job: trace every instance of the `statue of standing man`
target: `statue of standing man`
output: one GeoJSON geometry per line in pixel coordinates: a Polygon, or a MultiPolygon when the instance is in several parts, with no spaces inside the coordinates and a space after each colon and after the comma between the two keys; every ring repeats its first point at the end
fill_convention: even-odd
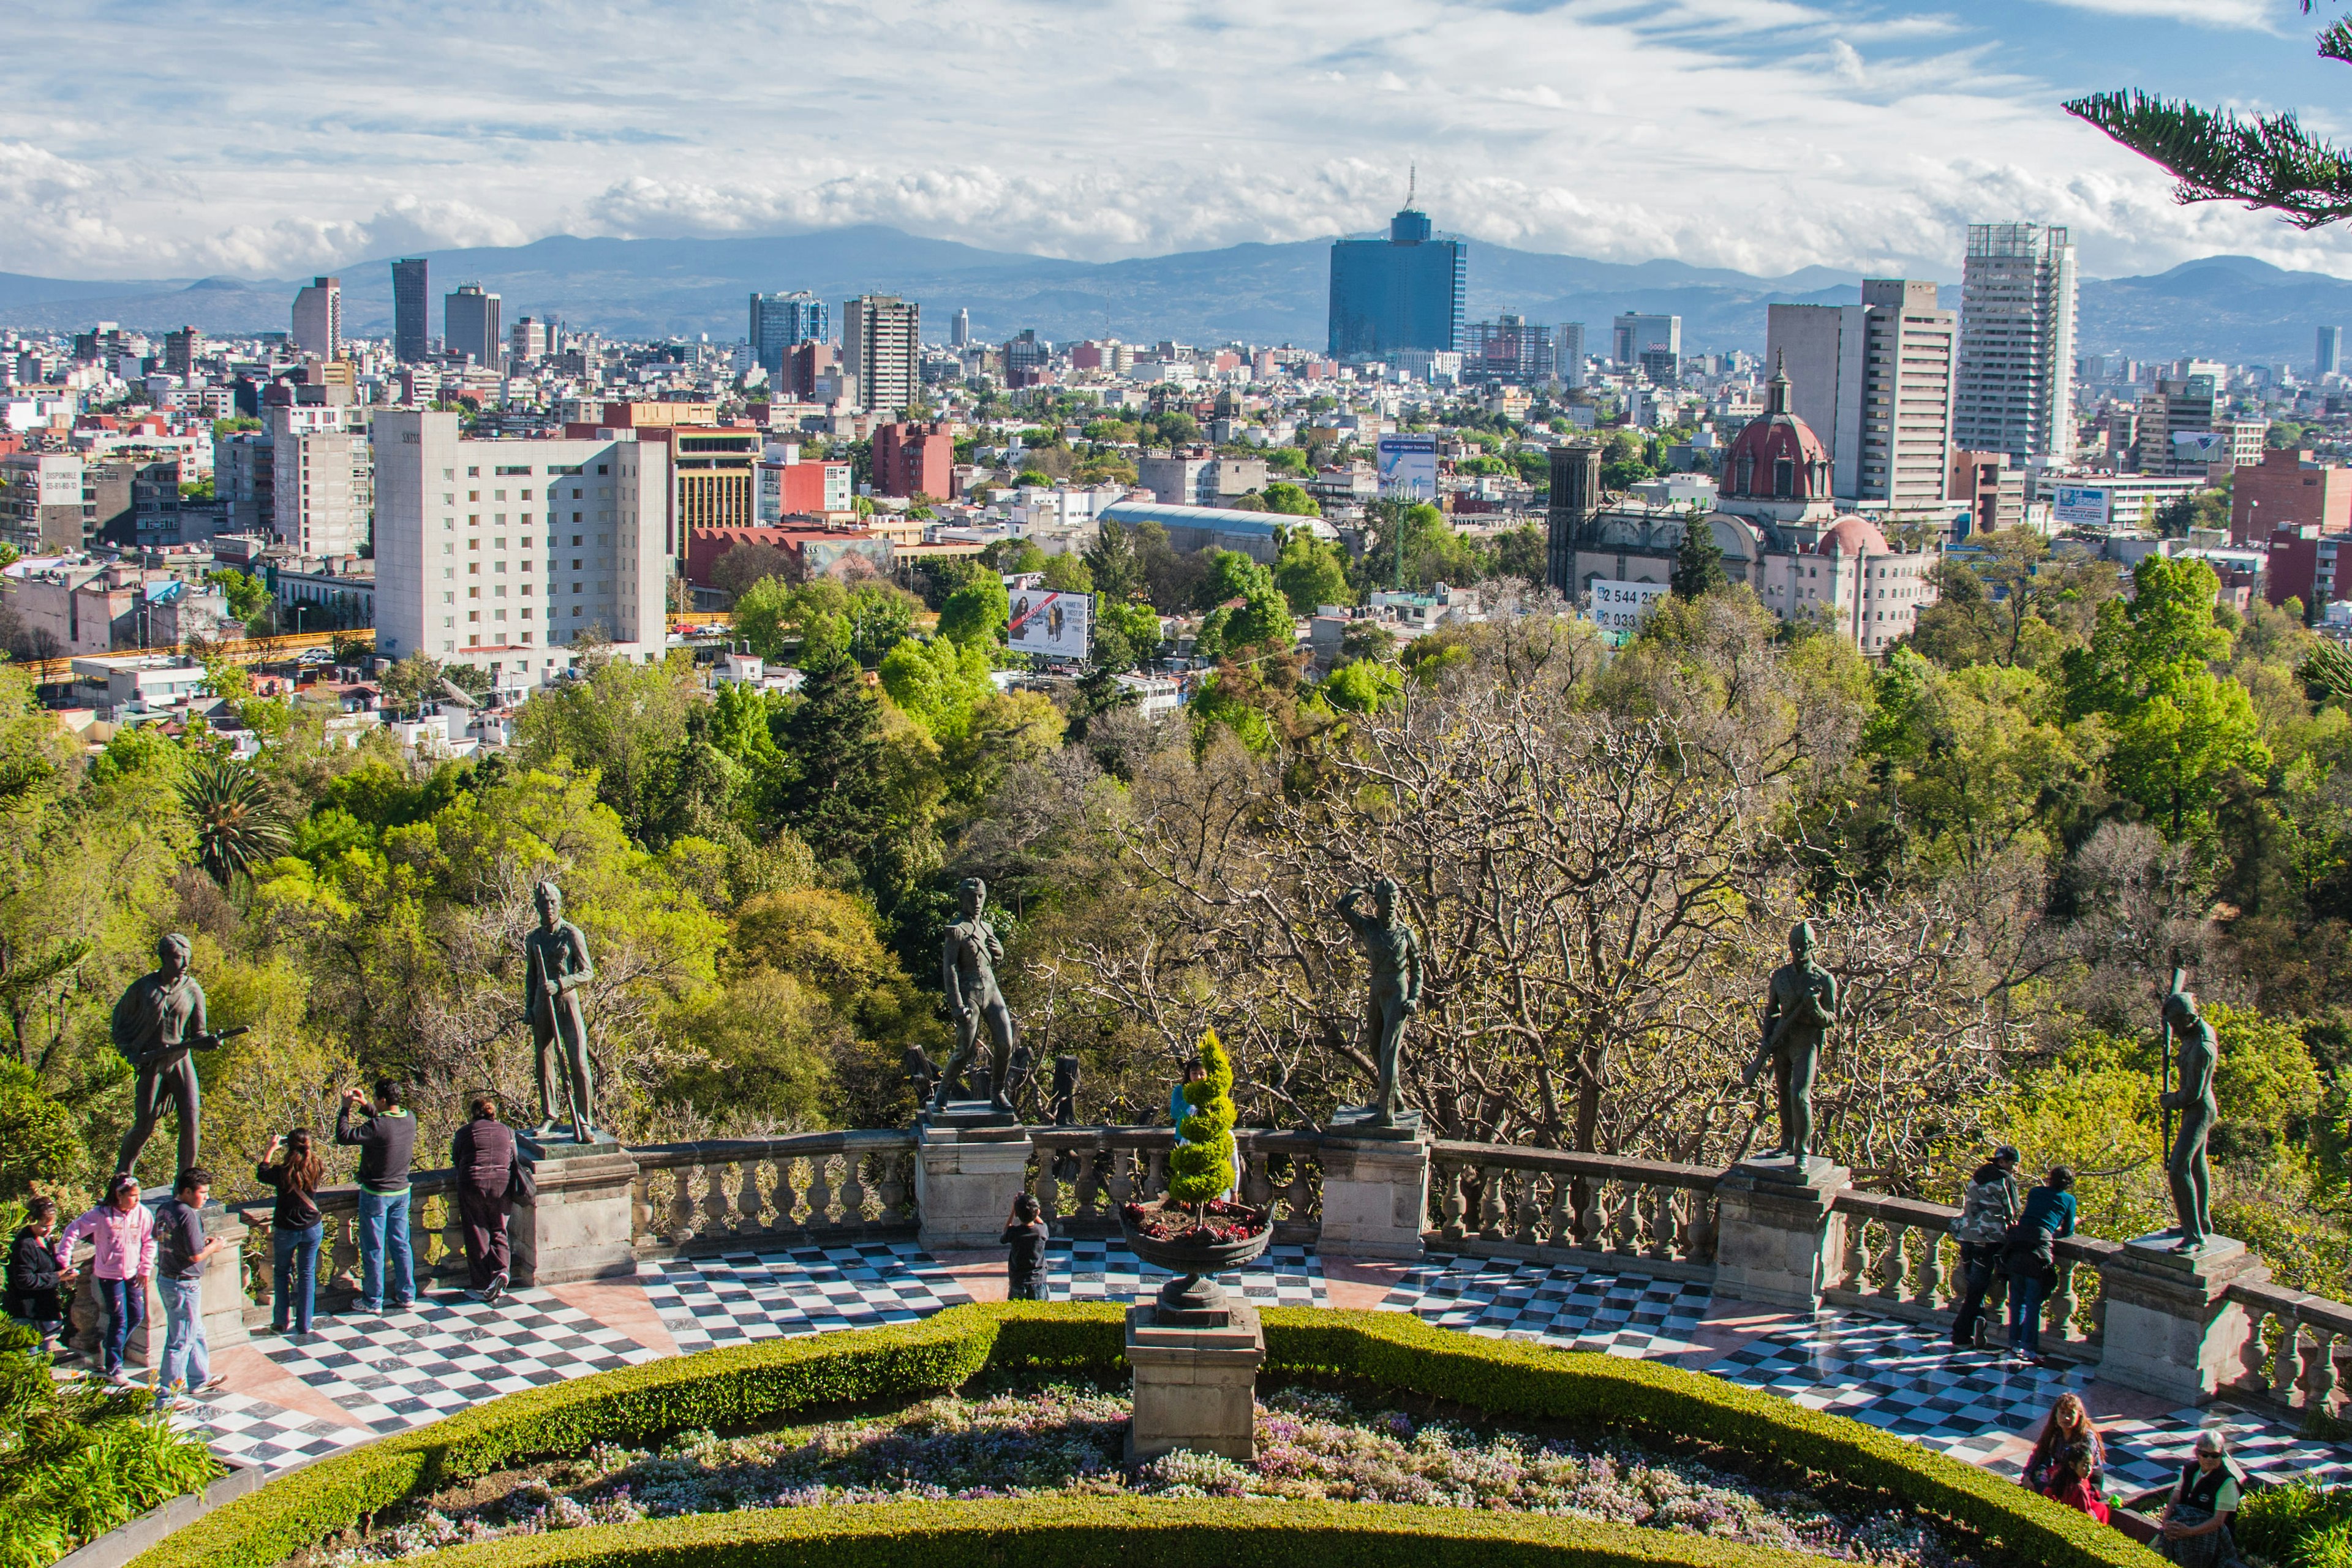
{"type": "Polygon", "coordinates": [[[2164,1001],[2162,1017],[2179,1062],[2177,1087],[2160,1094],[2161,1108],[2183,1113],[2176,1139],[2168,1154],[2168,1174],[2181,1237],[2174,1248],[2184,1253],[2200,1248],[2212,1235],[2210,1208],[2210,1178],[2207,1140],[2219,1113],[2212,1085],[2218,1058],[2216,1037],[2210,1024],[2202,1018],[2192,993],[2175,989],[2164,1001]]]}
{"type": "Polygon", "coordinates": [[[131,1173],[167,1103],[175,1112],[179,1160],[173,1174],[197,1166],[200,1137],[200,1091],[191,1051],[214,1049],[223,1039],[246,1032],[241,1028],[215,1035],[206,1030],[206,994],[191,973],[192,944],[186,936],[173,932],[158,940],[158,969],[131,983],[117,1002],[110,1020],[112,1044],[136,1071],[132,1122],[120,1144],[117,1173],[131,1173]]]}
{"type": "Polygon", "coordinates": [[[1769,1059],[1774,1067],[1781,1142],[1763,1157],[1789,1156],[1801,1173],[1811,1156],[1813,1128],[1811,1096],[1825,1034],[1837,1021],[1840,992],[1834,977],[1812,960],[1816,939],[1809,922],[1800,922],[1790,934],[1790,961],[1773,973],[1759,1048],[1743,1074],[1743,1084],[1753,1087],[1769,1059]]]}
{"type": "Polygon", "coordinates": [[[976,1059],[981,1029],[987,1029],[992,1047],[990,1078],[992,1108],[1000,1112],[1012,1111],[1010,1076],[1014,1068],[1014,1026],[993,971],[993,963],[1003,960],[1003,950],[990,922],[983,916],[987,885],[979,878],[970,878],[959,886],[961,917],[943,932],[941,953],[943,988],[957,1031],[957,1046],[942,1072],[930,1105],[933,1111],[944,1110],[960,1079],[976,1059]]]}
{"type": "Polygon", "coordinates": [[[594,1121],[594,1082],[579,991],[595,973],[583,933],[562,917],[562,894],[554,881],[541,881],[534,892],[539,924],[525,939],[527,971],[525,1016],[532,1034],[541,1122],[530,1135],[541,1142],[556,1138],[562,1131],[558,1113],[558,1075],[560,1070],[563,1100],[569,1103],[572,1140],[582,1144],[604,1141],[594,1121]]]}
{"type": "Polygon", "coordinates": [[[1398,1070],[1404,1022],[1419,1008],[1423,985],[1422,952],[1415,934],[1396,910],[1398,886],[1392,879],[1381,878],[1370,885],[1349,887],[1338,901],[1337,910],[1364,950],[1370,973],[1366,1024],[1374,1042],[1379,1087],[1370,1123],[1381,1127],[1395,1126],[1402,1110],[1398,1070]],[[1374,906],[1369,915],[1358,906],[1368,897],[1374,906]]]}

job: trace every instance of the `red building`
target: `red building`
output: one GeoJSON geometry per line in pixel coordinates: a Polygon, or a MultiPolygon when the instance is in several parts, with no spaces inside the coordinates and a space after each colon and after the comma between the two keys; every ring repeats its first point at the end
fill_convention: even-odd
{"type": "Polygon", "coordinates": [[[897,498],[921,494],[939,500],[951,499],[955,493],[953,439],[943,425],[909,423],[884,425],[874,431],[871,447],[875,489],[880,493],[897,498]]]}
{"type": "MultiPolygon", "coordinates": [[[[2291,597],[2301,601],[2308,616],[2331,601],[2344,598],[2352,588],[2352,572],[2339,577],[2340,546],[2348,542],[2345,534],[2323,532],[2316,525],[2274,530],[2267,542],[2264,598],[2276,607],[2291,597]]],[[[2242,468],[2240,476],[2254,470],[2242,468]]]]}
{"type": "Polygon", "coordinates": [[[2307,451],[2270,449],[2260,464],[2236,467],[2231,484],[2231,542],[2244,544],[2273,540],[2279,531],[2313,527],[2325,535],[2352,531],[2352,469],[2317,465],[2307,451]]]}

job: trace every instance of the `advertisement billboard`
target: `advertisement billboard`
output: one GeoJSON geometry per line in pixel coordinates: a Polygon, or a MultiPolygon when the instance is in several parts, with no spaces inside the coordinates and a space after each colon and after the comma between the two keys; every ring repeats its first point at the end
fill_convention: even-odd
{"type": "Polygon", "coordinates": [[[1022,579],[1007,579],[1010,611],[1008,644],[1013,650],[1081,662],[1089,655],[1092,595],[1022,585],[1022,579]]]}
{"type": "Polygon", "coordinates": [[[2057,528],[2105,529],[2109,525],[2113,491],[2105,487],[2060,486],[2054,488],[2053,520],[2057,528]]]}
{"type": "Polygon", "coordinates": [[[1601,628],[1611,631],[1631,631],[1639,627],[1658,600],[1671,591],[1666,584],[1595,578],[1589,584],[1587,618],[1601,628]]]}
{"type": "Polygon", "coordinates": [[[1438,496],[1436,437],[1424,433],[1381,436],[1376,445],[1376,466],[1380,493],[1382,497],[1434,502],[1438,496]]]}

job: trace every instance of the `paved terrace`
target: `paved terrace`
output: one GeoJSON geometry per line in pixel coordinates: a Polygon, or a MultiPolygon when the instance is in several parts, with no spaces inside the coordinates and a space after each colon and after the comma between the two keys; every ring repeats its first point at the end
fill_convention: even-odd
{"type": "MultiPolygon", "coordinates": [[[[1259,1302],[1411,1312],[1446,1329],[1674,1363],[1863,1421],[1925,1446],[2013,1476],[2057,1394],[2078,1392],[2107,1433],[2116,1489],[2168,1480],[2202,1426],[2222,1427],[2258,1476],[2352,1477],[2352,1445],[2301,1437],[2305,1407],[2334,1405],[2336,1350],[2333,1305],[2257,1286],[2242,1376],[2202,1405],[2133,1392],[2098,1376],[2101,1297],[2088,1292],[2103,1243],[2078,1244],[2043,1341],[2059,1363],[2044,1370],[2009,1364],[2001,1349],[1949,1352],[1950,1210],[1853,1192],[1830,1284],[1817,1310],[1759,1306],[1716,1289],[1714,1172],[1536,1151],[1436,1144],[1423,1259],[1385,1261],[1318,1247],[1314,1135],[1244,1133],[1246,1192],[1277,1205],[1276,1246],[1223,1283],[1259,1302]]],[[[908,1134],[856,1133],[636,1152],[635,1277],[520,1288],[495,1305],[467,1302],[435,1176],[421,1180],[415,1239],[434,1286],[414,1310],[372,1317],[333,1311],[349,1290],[327,1289],[311,1335],[256,1337],[215,1357],[227,1391],[178,1418],[228,1458],[280,1469],[529,1387],[725,1344],[913,1321],[951,1305],[1004,1299],[1002,1253],[920,1245],[909,1200],[908,1134]]],[[[1164,1279],[1116,1238],[1117,1202],[1163,1184],[1167,1130],[1040,1130],[1025,1182],[1056,1219],[1050,1265],[1053,1299],[1126,1300],[1164,1279]]],[[[347,1202],[330,1196],[341,1230],[321,1274],[343,1277],[354,1263],[347,1202]]]]}

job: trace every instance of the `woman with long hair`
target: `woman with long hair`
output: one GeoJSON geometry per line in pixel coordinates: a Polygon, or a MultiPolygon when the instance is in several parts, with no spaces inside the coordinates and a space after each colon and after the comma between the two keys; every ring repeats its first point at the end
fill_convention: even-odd
{"type": "Polygon", "coordinates": [[[2021,1483],[2036,1491],[2047,1493],[2058,1476],[2063,1456],[2077,1446],[2087,1447],[2090,1465],[2085,1479],[2095,1489],[2105,1468],[2104,1440],[2080,1396],[2070,1391],[2058,1396],[2021,1475],[2021,1483]]]}
{"type": "Polygon", "coordinates": [[[315,1198],[323,1174],[323,1163],[310,1131],[299,1129],[272,1139],[257,1169],[257,1179],[277,1190],[273,1216],[273,1293],[271,1332],[286,1333],[307,1335],[311,1331],[318,1264],[323,1230],[322,1217],[315,1198]]]}

